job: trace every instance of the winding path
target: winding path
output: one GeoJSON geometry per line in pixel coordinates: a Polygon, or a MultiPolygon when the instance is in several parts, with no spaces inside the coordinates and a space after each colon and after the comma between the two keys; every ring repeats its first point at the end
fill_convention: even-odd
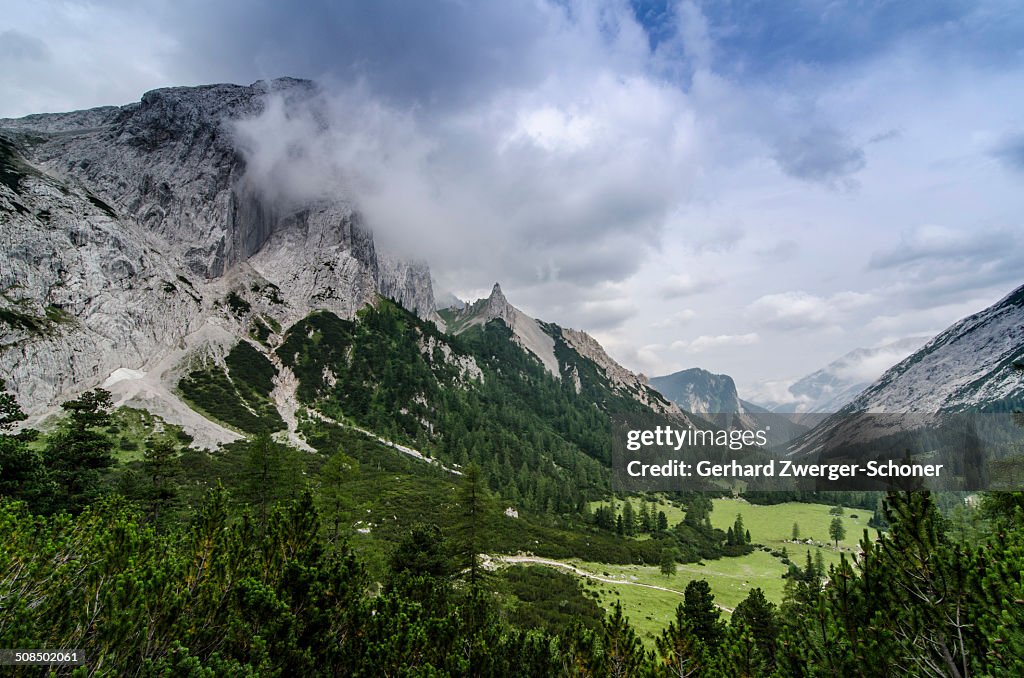
{"type": "MultiPolygon", "coordinates": [[[[566,569],[579,576],[604,583],[635,586],[672,593],[680,596],[684,596],[683,592],[665,587],[626,580],[602,577],[577,567],[571,564],[558,561],[530,556],[520,556],[487,556],[485,560],[511,564],[535,564],[566,569]]],[[[735,610],[716,603],[716,607],[731,614],[735,610]]],[[[693,571],[685,568],[688,571],[693,571]]]]}

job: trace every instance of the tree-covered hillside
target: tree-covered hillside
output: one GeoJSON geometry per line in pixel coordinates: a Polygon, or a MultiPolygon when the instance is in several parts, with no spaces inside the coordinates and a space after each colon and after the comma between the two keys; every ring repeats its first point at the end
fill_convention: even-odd
{"type": "MultiPolygon", "coordinates": [[[[556,342],[560,361],[581,380],[557,379],[511,339],[508,327],[495,321],[449,336],[385,300],[349,321],[321,311],[287,329],[273,353],[243,341],[218,360],[197,361],[185,376],[180,390],[208,414],[249,434],[212,452],[189,447],[189,436],[145,412],[112,411],[108,392],[96,389],[64,404],[65,417],[46,433],[12,428],[25,417],[6,392],[0,397],[0,647],[82,648],[88,657],[85,667],[56,669],[58,674],[166,676],[189,675],[652,676],[1017,675],[1024,671],[1024,499],[999,493],[945,515],[927,492],[892,493],[877,507],[877,496],[857,492],[832,498],[872,510],[871,524],[889,531],[864,534],[858,550],[834,548],[837,566],[761,545],[758,529],[738,515],[719,530],[711,525],[713,504],[705,493],[612,497],[608,490],[610,417],[643,406],[610,388],[592,362],[556,342]],[[679,566],[699,573],[677,592],[661,587],[678,607],[667,628],[639,631],[620,605],[576,580],[572,563],[646,567],[670,578],[679,566]],[[723,609],[700,570],[754,556],[788,565],[772,596],[754,585],[723,609]],[[312,452],[287,445],[272,395],[280,369],[296,375],[299,429],[312,452]],[[510,556],[553,559],[565,572],[519,563],[510,556]]],[[[659,586],[594,573],[584,576],[640,593],[659,586]]],[[[760,492],[749,499],[770,504],[775,496],[760,492]]]]}

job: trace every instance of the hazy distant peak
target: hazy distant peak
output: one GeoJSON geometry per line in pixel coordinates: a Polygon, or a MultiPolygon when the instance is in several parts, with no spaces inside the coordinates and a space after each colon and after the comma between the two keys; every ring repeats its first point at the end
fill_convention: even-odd
{"type": "Polygon", "coordinates": [[[750,400],[776,413],[830,413],[838,411],[855,398],[876,379],[892,366],[924,345],[930,338],[923,335],[904,338],[875,347],[854,349],[820,369],[797,380],[773,394],[766,388],[759,393],[752,394],[750,400]]]}

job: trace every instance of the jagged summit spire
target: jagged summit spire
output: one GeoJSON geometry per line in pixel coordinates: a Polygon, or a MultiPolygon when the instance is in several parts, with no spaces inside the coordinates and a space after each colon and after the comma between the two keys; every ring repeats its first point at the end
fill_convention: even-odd
{"type": "Polygon", "coordinates": [[[501,318],[511,327],[514,323],[513,317],[515,313],[515,310],[504,295],[501,289],[500,284],[496,282],[493,287],[490,294],[485,301],[486,314],[490,318],[501,318]]]}

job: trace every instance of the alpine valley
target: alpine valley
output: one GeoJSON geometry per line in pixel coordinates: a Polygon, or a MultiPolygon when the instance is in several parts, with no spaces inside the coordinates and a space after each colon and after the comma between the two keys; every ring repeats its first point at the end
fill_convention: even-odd
{"type": "MultiPolygon", "coordinates": [[[[681,428],[715,428],[700,413],[735,414],[734,426],[809,435],[799,421],[739,399],[732,378],[695,369],[649,381],[619,364],[588,333],[529,316],[510,302],[497,282],[484,300],[437,304],[428,265],[382,251],[351,197],[284,198],[256,177],[238,126],[274,105],[317,115],[320,89],[310,81],[285,78],[243,86],[227,84],[154,90],[132,105],[0,120],[0,540],[0,647],[84,648],[90,661],[81,675],[862,675],[897,655],[915,676],[949,660],[979,675],[1020,675],[1024,653],[1024,606],[1003,604],[1022,597],[1020,569],[985,568],[986,552],[935,536],[962,497],[808,492],[773,498],[722,486],[711,492],[612,492],[613,420],[654,415],[681,428]],[[875,613],[910,606],[927,610],[894,627],[875,613]],[[957,605],[968,605],[977,623],[961,624],[957,605]],[[999,635],[1003,652],[986,652],[986,638],[999,635]]],[[[843,395],[846,411],[1013,409],[1024,395],[1024,287],[994,306],[956,324],[867,386],[843,395]]],[[[1015,508],[992,504],[986,523],[971,523],[972,534],[988,537],[1015,508]]],[[[998,546],[1019,560],[1024,537],[1018,529],[998,546]]],[[[845,387],[821,377],[814,393],[835,395],[845,387]]]]}

